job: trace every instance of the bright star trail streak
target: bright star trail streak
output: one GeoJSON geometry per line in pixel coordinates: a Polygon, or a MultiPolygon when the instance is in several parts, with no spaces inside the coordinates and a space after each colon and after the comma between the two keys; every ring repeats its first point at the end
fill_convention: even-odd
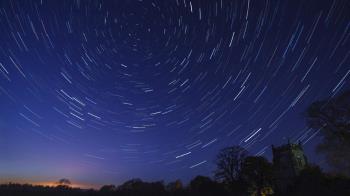
{"type": "Polygon", "coordinates": [[[314,154],[313,148],[319,139],[317,133],[308,129],[304,117],[306,107],[314,101],[334,96],[350,88],[350,71],[349,43],[350,35],[350,0],[291,0],[287,1],[257,0],[167,0],[110,1],[94,0],[54,0],[30,1],[2,0],[0,7],[0,180],[15,180],[19,178],[29,181],[56,181],[61,178],[67,178],[73,181],[91,184],[117,184],[135,177],[147,180],[170,180],[181,179],[185,182],[197,175],[211,175],[215,167],[214,160],[219,148],[240,144],[251,153],[271,157],[270,146],[283,144],[289,139],[294,142],[301,140],[311,161],[316,161],[320,158],[314,154]]]}

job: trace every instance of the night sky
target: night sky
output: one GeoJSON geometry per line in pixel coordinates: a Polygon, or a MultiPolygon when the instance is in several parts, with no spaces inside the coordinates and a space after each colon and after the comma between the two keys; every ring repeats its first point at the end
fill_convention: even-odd
{"type": "Polygon", "coordinates": [[[219,149],[232,145],[242,145],[253,155],[263,155],[271,159],[271,144],[279,145],[287,142],[287,138],[294,142],[301,140],[310,160],[322,165],[322,158],[313,151],[319,139],[318,131],[308,129],[305,120],[305,111],[308,105],[314,101],[338,95],[350,87],[350,0],[292,0],[288,1],[262,0],[191,0],[156,0],[150,1],[134,0],[94,1],[82,0],[31,1],[1,0],[0,5],[0,181],[46,182],[66,178],[75,183],[97,186],[103,184],[119,184],[131,178],[138,177],[148,181],[181,179],[186,182],[198,174],[212,176],[215,167],[214,159],[219,149]]]}

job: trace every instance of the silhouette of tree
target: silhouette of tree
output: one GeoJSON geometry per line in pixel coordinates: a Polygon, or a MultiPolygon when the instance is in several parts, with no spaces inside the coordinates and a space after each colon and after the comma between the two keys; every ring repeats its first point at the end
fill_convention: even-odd
{"type": "Polygon", "coordinates": [[[57,182],[58,186],[66,186],[68,187],[73,183],[69,182],[71,181],[66,178],[63,178],[61,179],[57,182]]]}
{"type": "Polygon", "coordinates": [[[100,188],[100,192],[113,192],[117,190],[116,186],[114,185],[105,185],[100,188]]]}
{"type": "Polygon", "coordinates": [[[209,177],[203,176],[196,176],[190,183],[190,189],[197,190],[198,190],[208,187],[207,185],[208,185],[213,182],[212,181],[209,177]]]}
{"type": "Polygon", "coordinates": [[[252,192],[259,196],[265,194],[270,191],[271,191],[273,175],[272,168],[272,164],[265,158],[261,156],[250,156],[246,158],[245,157],[242,168],[241,175],[244,181],[248,184],[249,192],[252,192]]]}
{"type": "Polygon", "coordinates": [[[350,182],[349,178],[338,176],[330,175],[323,173],[319,166],[309,166],[301,171],[300,175],[296,178],[296,183],[292,186],[284,193],[280,193],[277,195],[290,196],[303,196],[316,195],[320,196],[339,195],[350,195],[350,182]]]}
{"type": "Polygon", "coordinates": [[[117,188],[122,194],[131,195],[156,195],[164,195],[165,193],[165,189],[162,181],[152,182],[143,182],[142,180],[138,179],[133,179],[126,182],[117,188]]]}
{"type": "Polygon", "coordinates": [[[168,185],[166,187],[167,190],[170,191],[176,191],[181,190],[183,189],[183,185],[181,181],[182,180],[176,180],[176,181],[168,183],[168,185]]]}
{"type": "Polygon", "coordinates": [[[307,110],[307,119],[308,125],[312,128],[319,130],[323,137],[322,142],[318,145],[317,150],[320,152],[325,154],[326,160],[330,166],[332,166],[336,171],[341,172],[345,174],[350,175],[350,90],[338,96],[327,100],[322,101],[318,101],[311,104],[307,110]]]}
{"type": "Polygon", "coordinates": [[[245,186],[244,185],[241,179],[241,173],[242,167],[244,160],[248,155],[248,151],[243,148],[239,146],[231,146],[233,147],[228,147],[221,150],[217,156],[216,158],[216,162],[217,168],[215,172],[215,178],[221,182],[222,182],[228,185],[232,191],[241,189],[245,186]]]}
{"type": "Polygon", "coordinates": [[[228,194],[223,186],[220,184],[212,180],[208,177],[202,176],[196,176],[190,183],[189,185],[190,195],[197,195],[204,196],[208,195],[209,196],[214,195],[218,195],[223,196],[228,194]]]}

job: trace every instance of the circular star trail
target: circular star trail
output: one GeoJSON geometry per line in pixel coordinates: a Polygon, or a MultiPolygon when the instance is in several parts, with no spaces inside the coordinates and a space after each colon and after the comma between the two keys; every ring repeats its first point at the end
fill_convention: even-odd
{"type": "Polygon", "coordinates": [[[198,174],[211,175],[214,168],[213,160],[219,149],[231,145],[240,145],[246,148],[253,154],[270,156],[269,145],[286,143],[286,137],[293,141],[301,141],[307,148],[317,142],[317,133],[308,129],[304,121],[304,112],[308,105],[316,100],[334,96],[349,88],[350,68],[349,52],[350,22],[349,1],[272,1],[266,0],[228,1],[224,0],[126,1],[9,1],[0,3],[0,141],[0,174],[6,178],[13,179],[20,175],[33,180],[55,180],[62,177],[93,184],[118,183],[133,177],[140,177],[147,180],[172,180],[178,178],[187,180],[198,174]]]}

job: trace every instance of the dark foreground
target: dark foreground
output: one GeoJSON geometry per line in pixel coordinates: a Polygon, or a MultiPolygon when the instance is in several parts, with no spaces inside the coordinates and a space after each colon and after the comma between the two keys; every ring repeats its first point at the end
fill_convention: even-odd
{"type": "Polygon", "coordinates": [[[257,195],[272,195],[301,196],[305,195],[338,196],[343,196],[350,195],[350,179],[346,177],[334,176],[320,172],[318,169],[310,169],[305,171],[296,179],[295,183],[283,192],[279,192],[273,189],[273,187],[265,187],[258,191],[257,192],[257,187],[251,187],[241,182],[239,182],[230,188],[225,184],[217,182],[207,177],[202,176],[198,176],[191,181],[187,186],[183,186],[181,181],[176,181],[166,185],[162,182],[144,182],[138,179],[135,179],[128,181],[117,187],[113,185],[105,185],[99,190],[88,190],[68,187],[68,185],[60,185],[55,187],[37,186],[26,184],[12,184],[14,183],[0,185],[0,195],[3,196],[221,196],[236,195],[240,196],[257,195]]]}

